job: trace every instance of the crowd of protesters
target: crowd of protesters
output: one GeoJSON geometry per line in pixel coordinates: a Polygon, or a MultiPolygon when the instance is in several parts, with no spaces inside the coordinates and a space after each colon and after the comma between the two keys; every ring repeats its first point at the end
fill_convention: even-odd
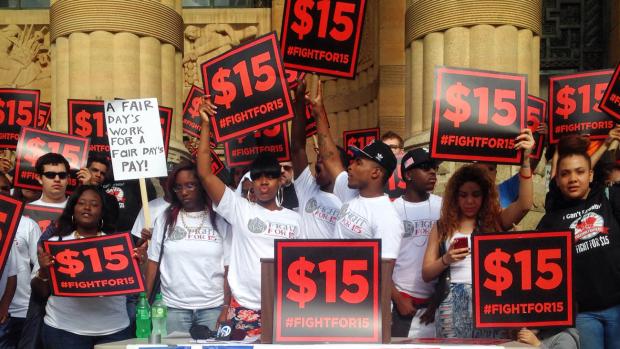
{"type": "Polygon", "coordinates": [[[596,152],[589,151],[588,138],[576,136],[563,138],[556,147],[545,149],[552,167],[544,214],[537,228],[541,230],[574,229],[575,238],[575,272],[576,328],[522,329],[516,333],[475,329],[472,318],[472,284],[470,244],[456,244],[471,237],[472,232],[494,232],[511,230],[533,207],[533,174],[537,164],[529,160],[535,145],[532,131],[525,129],[515,139],[515,149],[524,154],[518,173],[506,182],[495,185],[496,164],[478,163],[460,166],[449,179],[442,196],[433,194],[440,164],[422,147],[405,152],[402,138],[392,131],[362,149],[350,146],[351,158],[332,139],[320,93],[311,100],[302,81],[295,90],[295,114],[291,130],[291,162],[281,163],[272,155],[263,152],[233,180],[212,174],[209,117],[217,114],[217,108],[206,95],[199,109],[203,122],[196,162],[183,162],[169,169],[169,177],[159,180],[164,193],[157,198],[152,187],[149,205],[154,228],[145,228],[137,182],[113,182],[111,165],[105,157],[91,156],[86,167],[76,172],[80,185],[67,197],[67,183],[71,172],[67,160],[55,152],[41,156],[35,165],[42,191],[11,187],[12,163],[0,158],[0,192],[34,205],[63,209],[55,221],[43,229],[29,217],[22,217],[0,283],[0,348],[91,348],[96,344],[134,337],[135,297],[58,297],[50,294],[50,269],[55,259],[41,248],[42,240],[70,240],[130,231],[135,239],[134,255],[143,265],[147,293],[161,292],[168,309],[168,332],[188,332],[193,325],[203,325],[213,329],[226,320],[252,337],[261,333],[261,258],[273,258],[274,239],[381,239],[382,257],[391,263],[392,337],[511,338],[536,346],[555,348],[620,348],[620,240],[620,196],[617,189],[620,167],[608,150],[620,137],[620,128],[615,128],[596,152]],[[307,152],[305,103],[310,103],[317,125],[316,160],[312,167],[307,152]],[[391,201],[384,191],[386,183],[396,170],[406,184],[403,195],[391,201]],[[578,226],[585,213],[595,219],[595,227],[580,233],[578,226]],[[578,246],[601,233],[607,243],[586,249],[578,246]]]}

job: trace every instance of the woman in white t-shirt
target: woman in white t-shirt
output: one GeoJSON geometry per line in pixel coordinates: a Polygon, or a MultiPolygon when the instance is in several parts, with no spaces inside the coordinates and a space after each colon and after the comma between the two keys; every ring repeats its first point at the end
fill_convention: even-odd
{"type": "Polygon", "coordinates": [[[167,185],[168,192],[172,194],[170,205],[154,222],[153,233],[148,251],[148,262],[146,276],[146,285],[148,294],[152,291],[159,263],[162,298],[168,309],[167,332],[188,332],[193,325],[202,325],[214,330],[220,318],[224,319],[226,314],[223,304],[229,304],[230,295],[225,280],[225,264],[224,257],[230,248],[230,237],[226,233],[226,223],[210,209],[211,203],[198,179],[195,166],[190,163],[181,163],[169,175],[167,185]]]}
{"type": "Polygon", "coordinates": [[[228,279],[232,295],[229,314],[235,328],[243,330],[250,336],[260,335],[261,279],[260,258],[274,258],[274,239],[290,239],[301,238],[300,227],[300,216],[295,212],[279,206],[275,199],[280,190],[280,167],[276,158],[269,153],[259,153],[250,167],[250,173],[254,203],[237,195],[211,172],[211,152],[209,146],[209,137],[210,129],[208,117],[214,115],[216,107],[205,97],[201,105],[200,112],[203,122],[197,160],[198,173],[203,186],[213,202],[216,211],[232,225],[232,243],[228,279]]]}
{"type": "Polygon", "coordinates": [[[493,232],[509,230],[527,214],[533,202],[532,171],[529,158],[535,143],[530,130],[526,128],[516,139],[515,150],[523,149],[521,169],[519,198],[505,209],[501,209],[496,187],[485,170],[475,165],[463,166],[452,175],[447,184],[444,193],[440,217],[432,228],[424,257],[422,275],[425,282],[429,282],[437,278],[445,270],[449,268],[450,276],[450,284],[447,295],[438,306],[435,324],[438,337],[451,338],[484,338],[504,335],[490,330],[478,330],[473,328],[472,313],[472,290],[470,246],[470,237],[473,231],[482,232],[493,232]],[[440,255],[440,243],[445,247],[446,253],[440,255]]]}
{"type": "MultiPolygon", "coordinates": [[[[32,291],[43,298],[48,298],[42,333],[44,346],[48,349],[89,349],[98,344],[132,338],[129,328],[129,320],[126,307],[126,296],[96,297],[61,297],[50,295],[49,268],[54,262],[52,256],[38,246],[38,262],[34,269],[37,271],[31,283],[32,291]]],[[[65,208],[50,232],[50,241],[79,239],[105,235],[102,231],[103,226],[109,224],[108,219],[116,219],[103,213],[108,210],[107,202],[104,198],[104,193],[94,186],[84,185],[79,187],[68,200],[65,208]]]]}

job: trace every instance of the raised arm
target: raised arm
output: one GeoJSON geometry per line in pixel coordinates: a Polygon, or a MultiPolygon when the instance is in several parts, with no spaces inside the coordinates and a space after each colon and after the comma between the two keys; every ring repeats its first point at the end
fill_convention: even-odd
{"type": "Polygon", "coordinates": [[[312,113],[317,123],[317,135],[318,139],[319,153],[330,176],[334,180],[343,171],[345,171],[339,156],[339,151],[330,133],[326,112],[323,104],[322,87],[322,83],[319,81],[317,98],[312,101],[312,113]]]}
{"type": "Polygon", "coordinates": [[[523,218],[529,211],[533,203],[533,170],[530,164],[530,156],[535,146],[535,142],[532,133],[530,129],[524,129],[517,138],[515,147],[518,151],[523,150],[521,167],[519,173],[519,194],[518,199],[503,210],[500,217],[503,228],[507,230],[511,228],[523,218]]]}
{"type": "Polygon", "coordinates": [[[202,102],[199,109],[199,112],[202,119],[201,131],[199,144],[197,152],[197,171],[202,185],[214,204],[218,205],[225,192],[226,186],[217,176],[212,173],[211,166],[212,165],[211,152],[209,141],[210,133],[209,120],[209,116],[215,115],[217,107],[211,103],[209,96],[203,96],[202,102]]]}
{"type": "Polygon", "coordinates": [[[603,154],[609,150],[614,149],[617,145],[620,138],[620,125],[616,124],[614,128],[610,130],[608,136],[598,149],[592,154],[591,159],[591,165],[592,169],[596,165],[603,155],[603,154]]]}
{"type": "Polygon", "coordinates": [[[295,93],[294,116],[292,123],[291,148],[291,156],[294,172],[294,178],[296,179],[304,170],[308,164],[308,159],[306,151],[306,135],[305,128],[306,124],[305,101],[305,92],[306,86],[304,80],[299,80],[295,93]]]}

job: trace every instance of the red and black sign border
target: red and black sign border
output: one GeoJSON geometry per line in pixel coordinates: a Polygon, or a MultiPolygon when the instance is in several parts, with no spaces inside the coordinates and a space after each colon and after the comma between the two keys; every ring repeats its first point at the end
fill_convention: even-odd
{"type": "Polygon", "coordinates": [[[50,275],[53,294],[57,296],[78,297],[87,297],[108,296],[121,295],[141,292],[145,291],[144,283],[142,278],[137,260],[131,256],[133,247],[133,244],[129,233],[126,232],[121,234],[115,234],[89,238],[72,240],[52,241],[47,240],[43,242],[44,250],[49,253],[49,245],[62,245],[74,242],[95,241],[99,241],[122,238],[127,245],[130,256],[130,266],[132,266],[138,286],[137,288],[130,290],[103,292],[64,292],[59,290],[57,283],[56,271],[54,266],[50,267],[50,275]]]}
{"type": "MultiPolygon", "coordinates": [[[[549,135],[549,144],[555,144],[559,142],[559,138],[554,137],[554,133],[553,131],[554,127],[553,123],[554,119],[554,114],[552,109],[554,105],[555,97],[554,82],[559,81],[584,77],[597,76],[613,73],[613,70],[609,69],[602,70],[598,70],[585,72],[566,75],[553,76],[549,78],[549,98],[548,105],[549,135]]],[[[603,135],[589,135],[589,139],[593,140],[600,139],[607,139],[607,134],[603,135]]],[[[606,89],[602,100],[604,99],[608,89],[606,89]]],[[[600,102],[599,105],[600,108],[600,102]]]]}
{"type": "Polygon", "coordinates": [[[0,269],[0,276],[4,272],[5,266],[10,253],[19,223],[20,222],[25,205],[20,201],[12,197],[0,194],[0,200],[4,201],[9,203],[15,207],[9,224],[8,231],[4,232],[6,233],[5,239],[2,246],[0,246],[0,262],[2,263],[0,269]]]}
{"type": "MultiPolygon", "coordinates": [[[[479,279],[480,273],[475,271],[483,267],[480,262],[479,247],[480,240],[513,240],[521,238],[535,238],[562,237],[566,239],[566,254],[568,270],[566,274],[567,282],[566,292],[567,302],[567,319],[560,321],[515,322],[496,323],[482,323],[479,307],[472,306],[473,312],[474,328],[507,328],[538,327],[545,326],[549,327],[574,326],[575,313],[573,306],[573,235],[572,231],[550,231],[546,232],[532,231],[520,231],[516,232],[485,233],[472,235],[472,280],[473,284],[478,285],[482,284],[479,279]]],[[[474,305],[480,305],[480,288],[475,286],[472,301],[474,305]]]]}
{"type": "Polygon", "coordinates": [[[599,104],[599,108],[614,118],[615,118],[616,122],[620,122],[620,114],[611,108],[607,107],[607,101],[608,103],[611,93],[611,89],[609,87],[617,84],[620,77],[620,63],[616,68],[609,83],[608,82],[608,87],[605,92],[599,104]]]}
{"type": "MultiPolygon", "coordinates": [[[[288,109],[289,113],[272,120],[270,120],[268,124],[264,123],[229,134],[222,137],[220,136],[218,127],[213,127],[217,143],[237,138],[251,132],[272,126],[292,119],[293,115],[293,110],[284,69],[282,62],[282,58],[278,49],[277,42],[277,33],[274,31],[259,37],[253,41],[239,46],[209,60],[201,65],[201,71],[203,79],[204,89],[205,93],[209,93],[209,77],[206,71],[208,67],[239,52],[250,48],[264,42],[270,41],[275,54],[274,58],[277,68],[277,74],[280,78],[282,89],[284,96],[284,102],[288,109]]],[[[216,124],[216,116],[211,117],[211,124],[216,124]]]]}
{"type": "Polygon", "coordinates": [[[74,124],[73,116],[75,116],[74,107],[78,105],[85,105],[100,106],[103,113],[104,109],[104,100],[96,100],[74,99],[67,99],[68,123],[68,134],[72,135],[74,134],[73,130],[74,124]]]}
{"type": "Polygon", "coordinates": [[[173,121],[173,108],[163,106],[159,105],[158,108],[159,115],[161,118],[161,112],[164,112],[166,115],[166,122],[165,126],[162,130],[162,135],[166,157],[167,157],[169,148],[171,128],[173,121]]]}
{"type": "MultiPolygon", "coordinates": [[[[184,103],[182,114],[184,116],[191,105],[193,97],[195,92],[199,92],[201,95],[205,95],[204,90],[199,87],[195,85],[192,85],[184,103]]],[[[200,138],[200,135],[196,133],[191,131],[189,128],[183,127],[183,133],[193,137],[200,138]]]]}
{"type": "MultiPolygon", "coordinates": [[[[3,93],[26,94],[35,94],[35,101],[33,106],[34,108],[33,116],[33,120],[31,123],[30,127],[36,127],[38,118],[40,101],[40,94],[41,94],[40,90],[30,89],[3,88],[0,88],[0,92],[3,93]]],[[[9,149],[16,149],[18,143],[12,144],[4,143],[4,141],[0,141],[0,148],[9,149]]]]}
{"type": "MultiPolygon", "coordinates": [[[[338,70],[319,68],[319,67],[300,65],[302,64],[288,63],[284,62],[284,66],[288,68],[311,73],[318,73],[343,78],[354,79],[356,74],[358,63],[358,58],[361,41],[361,37],[363,30],[365,19],[365,10],[366,0],[360,0],[360,15],[357,23],[355,24],[356,28],[356,35],[354,43],[353,54],[351,58],[352,63],[349,71],[343,72],[338,70]]],[[[281,36],[280,44],[282,53],[286,52],[285,49],[286,38],[288,35],[288,30],[290,26],[289,19],[290,17],[292,0],[287,0],[284,11],[284,17],[282,21],[281,36]]]]}
{"type": "MultiPolygon", "coordinates": [[[[532,95],[528,95],[528,99],[531,99],[539,103],[542,103],[543,106],[541,118],[541,123],[548,123],[548,112],[547,101],[541,98],[532,95]]],[[[537,159],[535,160],[541,159],[542,153],[543,148],[544,150],[544,145],[545,139],[549,136],[546,134],[540,136],[540,141],[536,143],[536,149],[535,153],[530,155],[530,159],[537,159]]],[[[536,140],[536,134],[534,134],[534,140],[536,140]]],[[[527,112],[526,115],[527,118],[527,112]]]]}
{"type": "Polygon", "coordinates": [[[346,151],[348,151],[347,140],[353,135],[365,133],[375,132],[376,136],[375,141],[379,141],[380,139],[380,128],[376,127],[374,128],[370,128],[353,130],[349,130],[343,131],[343,146],[346,151]]]}
{"type": "Polygon", "coordinates": [[[521,87],[521,100],[519,101],[521,106],[521,114],[516,116],[520,119],[520,129],[523,129],[525,124],[527,103],[527,78],[523,75],[505,73],[483,70],[455,68],[442,66],[435,69],[435,78],[436,82],[434,100],[433,121],[431,125],[431,139],[430,146],[431,158],[452,161],[475,161],[494,162],[508,164],[517,164],[521,163],[522,157],[522,152],[517,151],[515,157],[504,157],[482,156],[471,154],[466,155],[441,153],[437,153],[437,143],[440,139],[438,134],[441,106],[441,96],[443,76],[446,73],[465,75],[480,77],[499,78],[518,81],[521,87]]]}
{"type": "Polygon", "coordinates": [[[51,103],[41,102],[40,101],[39,108],[39,114],[41,110],[41,107],[47,108],[47,112],[48,111],[45,119],[41,127],[39,128],[44,129],[46,129],[49,124],[50,119],[51,115],[51,103]]]}
{"type": "MultiPolygon", "coordinates": [[[[291,157],[288,127],[288,122],[283,122],[285,123],[280,124],[282,131],[284,135],[284,140],[285,156],[276,158],[281,162],[289,161],[291,157]]],[[[252,161],[241,161],[233,162],[230,154],[231,150],[229,144],[231,142],[237,141],[236,137],[235,139],[230,140],[224,144],[226,161],[229,167],[245,166],[251,164],[252,161]]],[[[244,135],[247,137],[255,137],[252,133],[244,135]]],[[[276,125],[272,125],[271,127],[276,125]]]]}
{"type": "Polygon", "coordinates": [[[373,333],[372,337],[294,337],[283,337],[281,324],[282,312],[281,306],[283,298],[282,281],[285,273],[282,269],[282,250],[288,247],[316,247],[333,248],[344,247],[348,248],[355,247],[369,247],[373,249],[373,261],[372,261],[374,273],[372,284],[374,297],[373,301],[373,315],[375,319],[381,319],[380,281],[381,267],[380,253],[381,249],[380,240],[346,240],[342,241],[336,240],[312,239],[306,240],[276,240],[274,248],[275,250],[274,258],[275,266],[275,291],[273,336],[275,341],[282,343],[287,342],[337,342],[360,343],[379,343],[381,340],[381,326],[377,325],[373,325],[373,333]]]}
{"type": "MultiPolygon", "coordinates": [[[[51,131],[45,129],[31,128],[24,127],[21,130],[19,138],[21,140],[25,139],[27,133],[52,135],[54,136],[73,139],[84,143],[84,147],[81,156],[81,168],[86,165],[89,151],[90,140],[87,138],[51,131]]],[[[21,183],[19,174],[21,170],[22,156],[21,157],[22,148],[16,148],[16,160],[15,167],[14,186],[28,189],[41,190],[41,185],[33,185],[25,183],[21,183]]]]}

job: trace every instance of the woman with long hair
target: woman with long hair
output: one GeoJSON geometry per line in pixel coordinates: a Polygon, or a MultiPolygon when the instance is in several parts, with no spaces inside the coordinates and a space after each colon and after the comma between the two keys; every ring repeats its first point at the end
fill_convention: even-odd
{"type": "Polygon", "coordinates": [[[280,179],[281,170],[278,160],[269,153],[261,153],[255,158],[250,167],[250,176],[252,181],[253,203],[237,195],[220,180],[211,170],[211,151],[209,145],[210,126],[208,117],[215,115],[217,109],[205,96],[200,108],[200,113],[203,121],[197,159],[198,175],[217,212],[232,225],[232,243],[228,279],[232,295],[229,314],[235,328],[245,330],[248,335],[252,336],[260,334],[261,282],[261,258],[274,258],[274,239],[293,239],[302,237],[299,214],[278,205],[276,198],[282,190],[280,179]]]}
{"type": "MultiPolygon", "coordinates": [[[[50,349],[70,349],[92,348],[97,344],[122,340],[131,338],[125,296],[95,297],[61,297],[50,295],[49,268],[54,262],[53,257],[38,246],[38,262],[33,269],[37,271],[31,282],[32,291],[45,300],[49,295],[46,307],[42,335],[45,348],[50,349]]],[[[104,214],[109,211],[104,195],[107,195],[94,186],[88,185],[81,185],[69,198],[65,208],[59,218],[51,227],[43,238],[51,241],[80,239],[105,235],[104,229],[114,226],[115,216],[104,214]]]]}
{"type": "MultiPolygon", "coordinates": [[[[609,187],[600,182],[593,182],[593,168],[595,160],[588,155],[588,140],[581,137],[567,137],[560,139],[557,148],[555,177],[550,181],[550,187],[546,200],[546,213],[539,223],[537,230],[572,230],[574,235],[574,292],[577,305],[576,325],[582,349],[620,348],[620,188],[616,185],[609,187]]],[[[620,139],[620,128],[616,128],[610,132],[609,141],[620,139]]]]}
{"type": "Polygon", "coordinates": [[[530,130],[526,128],[516,139],[515,149],[523,151],[520,172],[520,181],[519,198],[504,210],[500,208],[497,189],[485,170],[475,165],[466,165],[457,170],[449,180],[444,193],[440,217],[432,229],[424,258],[422,276],[425,282],[433,281],[449,267],[450,279],[447,295],[438,306],[436,320],[436,330],[439,337],[475,338],[493,336],[492,331],[482,331],[473,329],[471,294],[471,261],[469,243],[472,232],[492,232],[509,230],[525,216],[531,207],[533,199],[532,171],[529,157],[535,143],[530,130]],[[443,255],[440,251],[446,251],[443,255]]]}
{"type": "Polygon", "coordinates": [[[202,325],[214,329],[219,321],[225,317],[226,311],[224,304],[229,304],[229,294],[226,281],[225,256],[230,247],[230,236],[226,234],[227,225],[223,219],[215,214],[211,208],[211,201],[206,194],[199,181],[195,165],[188,163],[182,163],[176,166],[168,178],[167,186],[168,192],[172,194],[170,205],[155,221],[150,245],[148,251],[148,262],[146,276],[147,294],[152,292],[158,268],[160,273],[162,300],[168,306],[167,328],[168,334],[175,331],[188,332],[192,325],[202,325]]]}

